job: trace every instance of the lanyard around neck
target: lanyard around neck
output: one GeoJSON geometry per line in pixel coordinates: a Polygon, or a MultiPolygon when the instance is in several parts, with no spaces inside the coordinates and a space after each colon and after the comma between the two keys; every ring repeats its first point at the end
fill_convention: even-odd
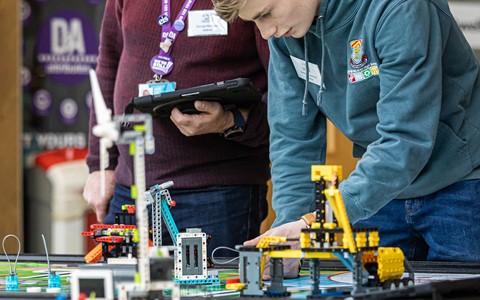
{"type": "Polygon", "coordinates": [[[162,35],[161,42],[164,43],[167,39],[171,40],[169,42],[170,46],[166,52],[164,48],[160,50],[160,54],[164,54],[169,53],[177,37],[179,32],[183,30],[185,26],[185,20],[188,13],[191,9],[196,1],[197,0],[185,0],[185,1],[180,11],[172,24],[170,18],[170,0],[162,0],[162,14],[159,18],[158,22],[162,27],[162,35]]]}
{"type": "Polygon", "coordinates": [[[162,14],[158,19],[158,23],[162,28],[162,34],[160,46],[160,52],[151,59],[150,64],[151,69],[154,73],[155,80],[160,80],[162,76],[169,74],[172,70],[174,65],[174,60],[168,55],[180,31],[184,30],[186,17],[196,0],[185,0],[183,5],[175,20],[172,25],[170,18],[170,0],[162,0],[162,14]]]}

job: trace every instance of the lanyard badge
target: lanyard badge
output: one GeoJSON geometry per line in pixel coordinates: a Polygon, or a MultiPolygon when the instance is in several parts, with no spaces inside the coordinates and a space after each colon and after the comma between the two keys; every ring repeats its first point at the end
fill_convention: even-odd
{"type": "Polygon", "coordinates": [[[178,35],[185,27],[185,20],[188,13],[194,4],[196,0],[185,0],[184,4],[172,25],[170,18],[170,0],[162,0],[162,15],[158,19],[158,23],[162,28],[162,34],[160,46],[160,52],[151,59],[150,64],[151,69],[156,75],[163,76],[168,74],[173,70],[174,62],[169,53],[178,35]]]}

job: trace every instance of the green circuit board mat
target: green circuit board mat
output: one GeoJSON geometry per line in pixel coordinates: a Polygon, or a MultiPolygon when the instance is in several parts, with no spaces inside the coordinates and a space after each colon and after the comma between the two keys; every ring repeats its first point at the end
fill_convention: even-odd
{"type": "MultiPolygon", "coordinates": [[[[48,276],[49,272],[47,263],[29,262],[18,262],[16,265],[16,273],[18,277],[19,285],[19,292],[25,292],[28,287],[41,287],[42,292],[46,291],[48,284],[48,276]]],[[[215,284],[191,286],[181,286],[181,295],[185,297],[192,296],[192,297],[211,296],[232,296],[239,295],[238,291],[233,291],[225,289],[225,284],[228,279],[237,278],[238,274],[236,269],[230,269],[224,268],[218,270],[220,280],[220,284],[215,284]]],[[[60,276],[62,293],[70,293],[70,273],[77,268],[77,264],[59,263],[51,263],[51,270],[60,276]]],[[[310,281],[307,270],[302,270],[300,278],[292,279],[285,279],[284,284],[294,293],[298,293],[300,296],[306,294],[310,289],[310,281]]],[[[343,271],[324,271],[321,277],[321,286],[338,285],[338,283],[332,280],[333,276],[347,273],[343,271]]],[[[0,261],[0,291],[5,292],[5,286],[6,278],[10,273],[10,264],[6,261],[0,261]]],[[[341,284],[347,286],[350,284],[341,284]]],[[[11,266],[13,269],[13,261],[11,266]]],[[[267,286],[269,282],[265,282],[267,286]]]]}

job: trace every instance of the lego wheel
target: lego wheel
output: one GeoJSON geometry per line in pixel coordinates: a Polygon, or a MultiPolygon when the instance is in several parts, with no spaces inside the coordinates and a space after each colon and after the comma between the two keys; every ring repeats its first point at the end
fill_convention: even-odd
{"type": "Polygon", "coordinates": [[[394,280],[388,280],[383,283],[383,288],[387,290],[396,290],[398,285],[394,280]]]}
{"type": "Polygon", "coordinates": [[[406,278],[402,278],[401,281],[405,287],[409,287],[414,286],[414,281],[413,279],[409,277],[404,277],[406,278]]]}

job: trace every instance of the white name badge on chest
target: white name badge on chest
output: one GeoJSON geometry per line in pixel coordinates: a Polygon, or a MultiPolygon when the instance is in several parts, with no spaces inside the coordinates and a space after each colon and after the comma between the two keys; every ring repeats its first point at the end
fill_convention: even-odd
{"type": "Polygon", "coordinates": [[[214,10],[195,10],[188,13],[188,28],[187,33],[188,37],[205,36],[219,36],[228,35],[228,26],[227,22],[218,17],[214,10]]]}
{"type": "MultiPolygon", "coordinates": [[[[309,68],[309,82],[313,83],[319,86],[320,86],[321,82],[321,78],[322,76],[320,71],[318,65],[309,62],[308,64],[309,68]]],[[[290,56],[291,59],[297,73],[298,77],[304,80],[306,80],[306,65],[305,61],[300,59],[293,56],[290,56]]]]}

